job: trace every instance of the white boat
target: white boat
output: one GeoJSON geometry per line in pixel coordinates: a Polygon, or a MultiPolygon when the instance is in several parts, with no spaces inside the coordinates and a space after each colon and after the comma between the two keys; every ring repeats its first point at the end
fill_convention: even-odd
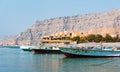
{"type": "Polygon", "coordinates": [[[25,51],[31,51],[33,49],[39,49],[39,47],[37,46],[20,46],[20,50],[21,49],[25,51]]]}
{"type": "Polygon", "coordinates": [[[59,48],[63,53],[66,57],[120,57],[120,49],[115,47],[101,46],[94,46],[88,47],[90,46],[85,47],[87,46],[81,47],[79,47],[75,46],[77,47],[73,46],[65,46],[63,47],[59,47],[59,48]]]}

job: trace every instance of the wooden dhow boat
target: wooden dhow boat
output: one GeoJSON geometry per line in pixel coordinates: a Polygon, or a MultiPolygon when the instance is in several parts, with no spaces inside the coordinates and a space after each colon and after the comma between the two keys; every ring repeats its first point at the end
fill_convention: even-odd
{"type": "Polygon", "coordinates": [[[85,46],[81,47],[73,46],[67,46],[69,45],[60,47],[59,48],[63,53],[66,57],[120,57],[120,48],[113,47],[103,46],[102,45],[98,46],[85,46]]]}

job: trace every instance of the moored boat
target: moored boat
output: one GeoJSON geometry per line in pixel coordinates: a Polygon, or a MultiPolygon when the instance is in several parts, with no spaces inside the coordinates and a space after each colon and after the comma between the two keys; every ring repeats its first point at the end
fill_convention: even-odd
{"type": "Polygon", "coordinates": [[[0,46],[0,47],[5,48],[20,48],[20,46],[18,45],[7,45],[5,46],[0,46]]]}
{"type": "Polygon", "coordinates": [[[36,46],[20,46],[20,49],[24,51],[31,51],[33,49],[38,49],[40,47],[36,46]]]}
{"type": "Polygon", "coordinates": [[[47,45],[42,45],[42,47],[41,45],[39,49],[32,49],[32,52],[35,54],[61,54],[62,53],[57,46],[47,45]]]}
{"type": "Polygon", "coordinates": [[[62,52],[63,52],[66,57],[120,57],[120,49],[119,49],[115,47],[100,46],[96,46],[88,47],[90,46],[85,47],[87,46],[81,47],[75,47],[69,46],[65,46],[63,47],[59,47],[62,52]]]}

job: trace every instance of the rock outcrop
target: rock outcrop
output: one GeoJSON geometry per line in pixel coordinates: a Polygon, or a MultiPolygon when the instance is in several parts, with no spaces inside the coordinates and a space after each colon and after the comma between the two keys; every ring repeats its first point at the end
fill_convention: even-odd
{"type": "Polygon", "coordinates": [[[0,43],[3,44],[11,44],[12,41],[12,44],[24,45],[28,45],[28,44],[32,45],[36,45],[39,44],[40,40],[41,40],[41,36],[48,35],[52,34],[53,33],[59,32],[67,30],[73,30],[81,32],[85,34],[97,34],[106,35],[107,33],[113,36],[120,35],[120,9],[116,9],[116,10],[109,11],[98,13],[88,14],[72,16],[68,16],[53,18],[40,21],[38,20],[30,27],[26,30],[15,36],[10,40],[9,39],[5,40],[4,39],[0,40],[0,43]]]}

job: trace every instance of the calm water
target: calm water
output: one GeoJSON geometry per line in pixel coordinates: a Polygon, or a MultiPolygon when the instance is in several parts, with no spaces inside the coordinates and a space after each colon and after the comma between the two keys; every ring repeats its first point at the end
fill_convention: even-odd
{"type": "Polygon", "coordinates": [[[0,72],[119,72],[120,70],[120,58],[67,58],[62,54],[36,54],[36,55],[29,52],[25,52],[20,50],[21,49],[9,48],[0,48],[0,72]]]}

